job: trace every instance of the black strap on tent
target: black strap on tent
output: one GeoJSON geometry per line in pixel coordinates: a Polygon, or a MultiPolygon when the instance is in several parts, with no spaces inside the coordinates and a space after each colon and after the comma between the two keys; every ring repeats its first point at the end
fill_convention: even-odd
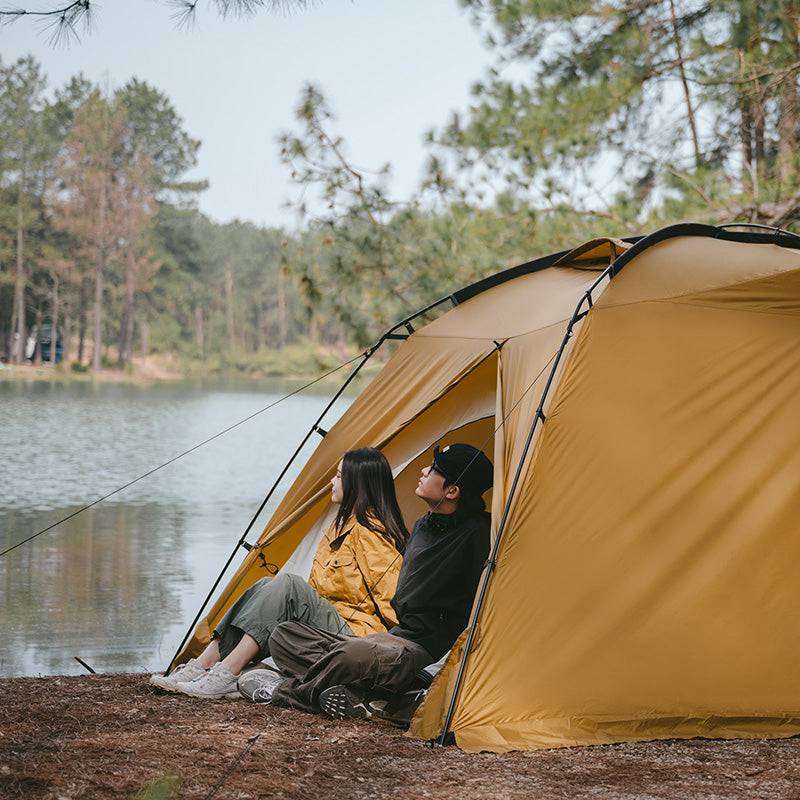
{"type": "Polygon", "coordinates": [[[525,461],[539,423],[544,423],[546,418],[543,409],[568,342],[572,336],[574,327],[589,311],[581,309],[601,282],[612,274],[609,266],[597,279],[579,301],[569,321],[560,345],[553,360],[552,365],[515,471],[498,529],[483,576],[469,627],[468,633],[441,733],[437,743],[444,747],[451,739],[449,730],[463,679],[468,658],[474,641],[478,620],[486,597],[489,581],[497,563],[497,556],[516,491],[520,481],[525,461]]]}

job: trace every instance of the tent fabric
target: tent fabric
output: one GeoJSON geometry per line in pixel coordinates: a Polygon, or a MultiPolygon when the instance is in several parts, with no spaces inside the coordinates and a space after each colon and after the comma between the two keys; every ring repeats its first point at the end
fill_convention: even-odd
{"type": "MultiPolygon", "coordinates": [[[[495,540],[504,510],[507,518],[482,607],[473,609],[475,631],[449,729],[465,751],[498,751],[677,737],[776,737],[800,734],[800,696],[793,670],[800,657],[800,584],[792,573],[800,551],[800,253],[790,235],[740,234],[687,224],[635,241],[597,240],[486,279],[453,295],[464,301],[410,336],[322,442],[273,515],[259,540],[264,558],[279,567],[330,511],[327,483],[343,451],[358,446],[381,446],[392,466],[407,522],[425,509],[412,497],[417,475],[435,442],[470,441],[494,459],[495,481],[491,502],[495,540]],[[558,355],[578,303],[595,282],[594,302],[558,355]],[[529,450],[524,445],[546,385],[551,386],[529,450]],[[512,498],[510,488],[519,469],[520,479],[512,498]]],[[[457,642],[412,723],[410,735],[430,739],[441,735],[467,636],[457,642]]],[[[250,553],[196,634],[195,647],[237,595],[264,573],[258,550],[250,553]]]]}
{"type": "MultiPolygon", "coordinates": [[[[588,317],[554,397],[536,452],[527,467],[509,519],[451,727],[464,750],[505,750],[693,736],[738,737],[788,736],[800,733],[800,695],[793,667],[800,655],[799,621],[800,585],[794,578],[794,562],[800,555],[800,333],[797,323],[799,253],[768,246],[677,239],[660,243],[637,258],[610,283],[588,317]],[[727,286],[719,262],[727,263],[727,286]]],[[[438,721],[423,707],[412,731],[431,737],[438,721]]],[[[444,668],[440,683],[451,681],[456,659],[444,668]]]]}

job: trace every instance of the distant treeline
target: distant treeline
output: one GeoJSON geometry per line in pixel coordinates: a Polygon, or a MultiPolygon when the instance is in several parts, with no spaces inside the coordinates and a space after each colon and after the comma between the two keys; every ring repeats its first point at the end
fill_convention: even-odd
{"type": "Polygon", "coordinates": [[[800,215],[798,167],[800,40],[800,0],[713,3],[696,0],[556,3],[462,0],[498,56],[496,65],[474,89],[471,106],[428,134],[430,154],[417,194],[399,203],[390,196],[391,168],[363,171],[335,132],[335,120],[319,88],[307,86],[298,102],[296,128],[277,143],[297,190],[300,232],[207,220],[195,207],[205,185],[185,179],[197,162],[199,142],[187,132],[171,101],[156,88],[134,78],[110,95],[80,76],[53,90],[33,57],[0,66],[0,356],[13,362],[54,356],[98,368],[105,363],[126,367],[138,353],[172,353],[200,362],[232,363],[301,343],[346,349],[372,342],[381,330],[412,311],[491,271],[600,235],[626,236],[683,219],[759,222],[791,227],[800,215]],[[31,350],[34,329],[43,345],[31,350]]]}

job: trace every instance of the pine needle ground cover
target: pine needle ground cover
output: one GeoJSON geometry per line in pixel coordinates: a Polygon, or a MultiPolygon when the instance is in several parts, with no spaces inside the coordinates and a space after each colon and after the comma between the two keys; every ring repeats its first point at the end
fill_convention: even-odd
{"type": "Polygon", "coordinates": [[[0,797],[31,800],[131,798],[138,800],[280,798],[317,800],[321,797],[380,800],[384,798],[676,798],[789,798],[800,793],[800,739],[741,741],[673,741],[578,748],[500,755],[463,753],[456,748],[434,749],[405,737],[396,728],[368,722],[337,722],[293,711],[255,706],[242,701],[207,702],[156,694],[147,687],[144,675],[117,675],[0,679],[0,797]]]}

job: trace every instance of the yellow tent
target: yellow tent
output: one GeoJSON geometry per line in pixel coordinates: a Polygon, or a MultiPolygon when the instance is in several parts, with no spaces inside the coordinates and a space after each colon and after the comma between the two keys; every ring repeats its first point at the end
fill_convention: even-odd
{"type": "Polygon", "coordinates": [[[425,511],[412,494],[416,478],[436,442],[467,441],[483,449],[496,464],[492,508],[493,550],[476,599],[470,626],[457,643],[412,723],[410,735],[437,740],[450,731],[464,750],[508,750],[679,737],[776,737],[800,734],[800,584],[794,571],[800,559],[800,236],[684,224],[633,241],[601,240],[494,275],[449,297],[455,307],[415,331],[409,320],[388,335],[406,337],[389,362],[325,436],[182,655],[197,652],[226,608],[272,564],[280,566],[317,534],[329,512],[328,482],[343,451],[359,446],[380,446],[394,469],[402,508],[409,522],[425,511]]]}

